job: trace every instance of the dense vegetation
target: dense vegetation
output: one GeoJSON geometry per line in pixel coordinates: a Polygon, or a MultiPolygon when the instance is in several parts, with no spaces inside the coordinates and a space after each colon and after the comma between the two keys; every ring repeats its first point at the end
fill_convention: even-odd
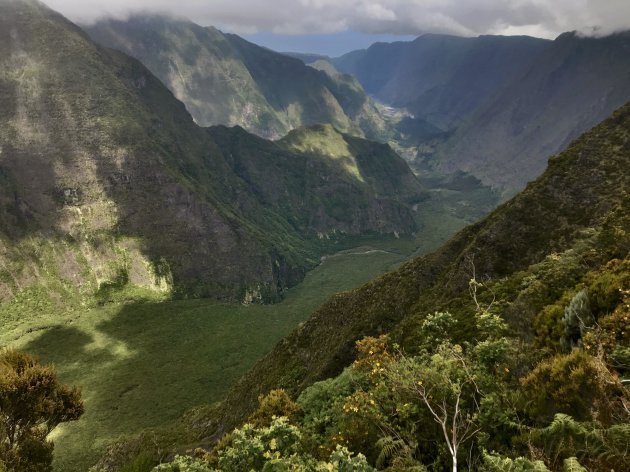
{"type": "MultiPolygon", "coordinates": [[[[630,433],[629,397],[609,356],[614,351],[628,351],[628,339],[604,347],[599,326],[583,326],[584,336],[591,335],[590,343],[539,361],[540,355],[523,352],[523,342],[507,334],[507,324],[488,307],[479,305],[474,312],[476,335],[473,342],[456,343],[448,334],[457,322],[448,311],[428,315],[417,333],[416,355],[407,354],[385,336],[364,339],[357,344],[358,356],[352,366],[335,379],[317,383],[305,390],[294,403],[281,389],[260,398],[260,405],[244,426],[225,435],[211,452],[195,451],[200,458],[194,463],[203,470],[270,470],[281,465],[296,470],[327,470],[316,461],[324,461],[341,451],[362,451],[352,467],[336,464],[334,470],[379,470],[402,471],[451,470],[513,471],[586,470],[595,471],[626,470],[630,463],[628,448],[630,433]]],[[[601,320],[607,325],[616,318],[614,331],[624,330],[628,309],[622,305],[601,320]]],[[[471,279],[471,293],[483,286],[477,280],[471,279]]],[[[169,465],[156,470],[195,470],[169,465]]],[[[630,293],[624,293],[621,304],[628,302],[630,293]]]]}
{"type": "MultiPolygon", "coordinates": [[[[573,319],[579,318],[579,335],[574,345],[547,352],[528,349],[523,340],[515,336],[496,312],[496,297],[487,305],[476,295],[491,288],[471,277],[469,308],[476,332],[470,341],[456,342],[449,333],[456,332],[457,319],[447,311],[429,314],[415,332],[414,355],[392,342],[388,336],[365,338],[357,343],[358,356],[350,368],[334,379],[318,382],[304,390],[294,403],[283,390],[274,390],[259,399],[259,405],[243,426],[223,436],[212,450],[195,449],[196,459],[180,456],[173,462],[154,469],[172,471],[304,470],[405,471],[450,470],[513,471],[624,471],[630,466],[630,397],[619,379],[629,373],[630,336],[625,332],[630,314],[630,268],[628,259],[614,262],[596,275],[565,307],[561,320],[561,337],[543,340],[559,344],[573,332],[573,319]],[[606,300],[604,305],[576,303],[590,296],[594,300],[606,300]],[[361,451],[356,457],[348,451],[361,451]]],[[[136,470],[151,470],[158,458],[145,451],[132,460],[136,470]]],[[[110,470],[105,463],[95,470],[110,470]]]]}
{"type": "MultiPolygon", "coordinates": [[[[628,255],[630,248],[630,175],[630,104],[626,106],[553,159],[544,175],[485,219],[465,229],[437,252],[420,258],[356,290],[335,296],[256,365],[214,410],[196,419],[198,444],[210,444],[223,437],[216,450],[205,457],[206,467],[221,467],[219,460],[232,449],[231,429],[251,420],[260,396],[279,387],[301,407],[292,424],[300,431],[300,453],[325,462],[337,445],[366,456],[369,466],[394,470],[441,470],[452,467],[455,458],[463,468],[479,470],[573,470],[620,471],[629,468],[628,390],[620,381],[628,376],[630,269],[628,255]]],[[[149,445],[139,440],[113,450],[100,465],[115,471],[116,458],[129,460],[149,445]]],[[[251,438],[264,432],[250,431],[251,438]]]]}

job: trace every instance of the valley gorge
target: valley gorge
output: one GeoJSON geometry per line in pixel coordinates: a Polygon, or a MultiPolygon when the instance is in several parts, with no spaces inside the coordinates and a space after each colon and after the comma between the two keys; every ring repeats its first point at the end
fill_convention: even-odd
{"type": "Polygon", "coordinates": [[[236,472],[261,470],[388,472],[457,471],[619,472],[630,467],[629,325],[630,275],[630,35],[626,30],[603,34],[563,33],[551,40],[521,35],[421,33],[414,41],[380,42],[341,55],[277,52],[202,21],[149,8],[74,22],[38,0],[0,0],[0,472],[236,472]]]}

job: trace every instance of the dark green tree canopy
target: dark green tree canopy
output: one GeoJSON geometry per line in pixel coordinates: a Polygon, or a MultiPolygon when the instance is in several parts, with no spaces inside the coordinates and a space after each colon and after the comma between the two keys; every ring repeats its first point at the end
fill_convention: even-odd
{"type": "Polygon", "coordinates": [[[40,365],[36,358],[28,354],[10,350],[0,352],[0,462],[10,471],[38,472],[51,470],[53,444],[45,438],[60,423],[78,419],[84,411],[83,403],[78,388],[60,384],[53,368],[40,365]]]}

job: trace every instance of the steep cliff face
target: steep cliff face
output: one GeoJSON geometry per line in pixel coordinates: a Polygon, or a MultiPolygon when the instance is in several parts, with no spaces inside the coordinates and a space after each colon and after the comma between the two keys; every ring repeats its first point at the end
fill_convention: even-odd
{"type": "Polygon", "coordinates": [[[363,51],[357,51],[333,60],[334,64],[341,70],[357,77],[367,91],[386,103],[399,107],[406,107],[415,115],[446,131],[464,122],[467,116],[507,84],[521,76],[531,63],[548,45],[549,41],[528,37],[481,36],[477,38],[467,38],[436,34],[425,34],[410,42],[378,43],[363,51]]]}
{"type": "Polygon", "coordinates": [[[84,27],[94,40],[103,45],[120,50],[140,60],[184,103],[198,124],[205,126],[215,125],[240,126],[263,137],[276,138],[297,127],[329,122],[342,131],[374,138],[384,131],[385,125],[371,102],[360,87],[351,89],[335,78],[307,66],[301,61],[258,46],[232,34],[225,34],[212,27],[206,28],[185,20],[153,15],[136,15],[125,21],[109,19],[84,27]]]}
{"type": "MultiPolygon", "coordinates": [[[[305,270],[315,264],[322,249],[316,233],[406,232],[415,228],[406,202],[391,194],[391,205],[382,204],[370,183],[355,184],[324,157],[306,156],[238,130],[198,128],[182,104],[141,64],[121,53],[97,46],[79,28],[36,1],[7,0],[0,3],[0,256],[0,297],[14,304],[39,302],[43,310],[107,289],[130,285],[190,295],[240,299],[248,292],[258,299],[273,299],[283,288],[300,280],[305,270]],[[298,187],[296,162],[314,162],[318,177],[357,196],[344,211],[352,217],[337,216],[333,193],[322,193],[314,200],[304,202],[290,192],[298,187]],[[287,195],[273,200],[261,198],[261,190],[273,185],[274,179],[282,184],[287,195]],[[317,223],[294,224],[304,211],[323,215],[317,223]],[[259,167],[258,174],[246,178],[241,168],[259,167]]],[[[410,184],[420,191],[414,178],[410,184]]]]}
{"type": "MultiPolygon", "coordinates": [[[[129,276],[134,283],[136,273],[148,284],[176,285],[196,290],[206,282],[229,286],[228,295],[242,282],[255,283],[256,272],[269,263],[259,242],[219,205],[218,200],[246,187],[236,181],[224,184],[218,179],[202,191],[201,183],[212,174],[228,174],[229,168],[221,161],[218,149],[191,121],[183,106],[141,65],[120,54],[113,54],[94,46],[80,30],[36,2],[6,2],[2,4],[2,59],[4,102],[2,109],[2,170],[10,186],[3,187],[5,247],[12,256],[11,285],[17,291],[33,282],[39,283],[37,246],[42,245],[50,250],[52,260],[45,267],[46,274],[56,266],[56,259],[66,259],[68,264],[84,270],[67,270],[80,289],[89,283],[94,287],[129,276]],[[243,276],[220,267],[228,262],[241,267],[243,276]],[[250,257],[256,262],[249,266],[246,262],[250,257]],[[201,264],[214,259],[215,264],[201,264]]],[[[267,283],[272,281],[269,273],[261,278],[267,283]]],[[[221,289],[209,289],[213,294],[220,295],[221,289]]]]}

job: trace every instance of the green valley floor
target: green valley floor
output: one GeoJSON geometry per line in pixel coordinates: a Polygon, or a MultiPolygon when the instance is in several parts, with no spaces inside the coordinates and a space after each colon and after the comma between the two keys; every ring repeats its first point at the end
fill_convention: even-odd
{"type": "Polygon", "coordinates": [[[55,471],[83,471],[96,461],[108,443],[121,435],[133,435],[144,429],[167,425],[193,407],[219,401],[234,382],[281,339],[302,322],[332,294],[354,288],[394,268],[409,258],[435,249],[456,231],[479,215],[458,204],[462,196],[451,190],[442,190],[418,207],[418,220],[425,223],[415,238],[364,238],[357,242],[358,246],[323,258],[322,263],[307,275],[303,282],[290,290],[282,302],[274,305],[237,305],[205,300],[118,302],[78,311],[55,313],[31,319],[25,313],[17,323],[5,323],[0,335],[0,344],[37,354],[42,363],[55,365],[62,381],[81,386],[87,412],[79,421],[61,426],[51,434],[55,444],[55,471]]]}
{"type": "Polygon", "coordinates": [[[22,333],[17,340],[15,332],[1,342],[38,355],[42,362],[55,364],[63,382],[81,385],[87,413],[78,422],[66,424],[53,433],[57,471],[84,470],[97,459],[107,442],[122,434],[133,434],[147,427],[155,427],[172,421],[191,407],[219,400],[229,387],[281,338],[292,330],[329,296],[336,292],[352,288],[394,267],[405,258],[401,253],[369,246],[357,248],[326,258],[320,266],[308,274],[304,282],[290,291],[282,303],[271,305],[232,305],[203,300],[109,304],[80,313],[68,314],[66,319],[39,320],[34,326],[21,327],[22,333]]]}

